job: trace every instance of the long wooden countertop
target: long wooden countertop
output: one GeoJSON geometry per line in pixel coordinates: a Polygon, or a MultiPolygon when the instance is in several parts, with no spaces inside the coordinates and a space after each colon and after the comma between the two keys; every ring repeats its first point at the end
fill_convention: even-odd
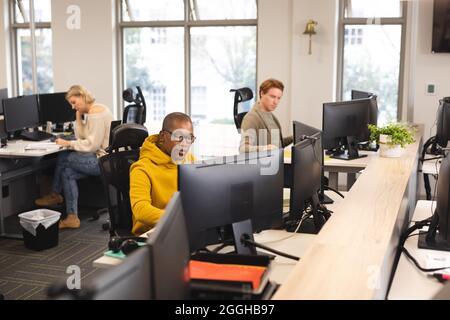
{"type": "Polygon", "coordinates": [[[346,197],[340,204],[307,251],[275,295],[273,299],[381,299],[385,298],[394,259],[398,237],[414,209],[417,186],[417,171],[418,159],[422,143],[423,125],[417,127],[416,142],[406,147],[401,158],[387,158],[375,157],[371,160],[346,197]]]}

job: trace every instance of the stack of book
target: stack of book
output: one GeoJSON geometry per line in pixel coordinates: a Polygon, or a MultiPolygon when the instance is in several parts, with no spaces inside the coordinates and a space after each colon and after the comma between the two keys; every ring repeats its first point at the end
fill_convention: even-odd
{"type": "Polygon", "coordinates": [[[193,299],[211,299],[218,300],[222,299],[257,300],[265,300],[270,299],[278,286],[269,281],[270,259],[268,256],[254,256],[230,254],[221,254],[199,253],[193,256],[189,264],[191,294],[193,299]]]}

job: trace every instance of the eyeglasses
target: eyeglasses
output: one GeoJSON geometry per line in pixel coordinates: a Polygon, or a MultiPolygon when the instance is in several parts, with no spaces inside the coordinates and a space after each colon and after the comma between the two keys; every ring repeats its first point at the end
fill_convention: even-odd
{"type": "Polygon", "coordinates": [[[190,144],[195,143],[193,142],[197,139],[196,138],[193,134],[185,135],[180,131],[182,130],[177,130],[174,132],[166,130],[162,130],[167,133],[171,134],[172,140],[173,141],[175,141],[180,142],[185,141],[190,144]]]}

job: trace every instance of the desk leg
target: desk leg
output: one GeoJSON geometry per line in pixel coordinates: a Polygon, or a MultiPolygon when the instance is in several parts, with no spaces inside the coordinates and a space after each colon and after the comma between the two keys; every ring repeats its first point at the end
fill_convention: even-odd
{"type": "Polygon", "coordinates": [[[347,191],[349,191],[355,182],[356,180],[356,173],[348,173],[347,176],[347,191]]]}
{"type": "Polygon", "coordinates": [[[338,190],[338,172],[329,172],[329,186],[334,189],[337,190],[338,190]]]}
{"type": "Polygon", "coordinates": [[[3,202],[2,190],[3,188],[1,171],[0,174],[0,238],[18,240],[23,240],[23,236],[19,234],[7,234],[5,231],[4,215],[3,208],[3,202]]]}

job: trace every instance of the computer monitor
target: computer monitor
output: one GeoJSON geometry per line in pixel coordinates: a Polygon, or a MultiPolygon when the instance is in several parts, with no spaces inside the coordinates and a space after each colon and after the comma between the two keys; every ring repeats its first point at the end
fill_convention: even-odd
{"type": "Polygon", "coordinates": [[[437,113],[436,128],[436,140],[437,144],[443,148],[447,146],[448,142],[450,139],[450,97],[448,98],[440,99],[437,113]]]}
{"type": "Polygon", "coordinates": [[[7,88],[4,88],[0,89],[0,114],[3,114],[3,105],[2,100],[7,99],[8,97],[8,92],[7,88]]]}
{"type": "Polygon", "coordinates": [[[370,99],[359,99],[350,101],[323,103],[323,147],[331,152],[331,157],[344,160],[349,160],[364,157],[367,155],[359,155],[358,150],[358,143],[362,137],[369,135],[368,125],[369,123],[369,113],[370,99]]]}
{"type": "MultiPolygon", "coordinates": [[[[361,99],[367,99],[367,98],[371,99],[371,102],[369,106],[369,124],[377,125],[378,115],[378,109],[377,96],[372,93],[356,90],[352,90],[351,93],[351,98],[352,100],[361,99]]],[[[360,141],[368,141],[370,136],[367,131],[367,135],[364,135],[360,137],[360,141]]]]}
{"type": "Polygon", "coordinates": [[[298,121],[293,121],[294,145],[303,140],[308,136],[314,136],[318,133],[321,133],[315,137],[319,138],[315,141],[316,150],[321,150],[320,154],[318,154],[319,159],[321,164],[321,172],[322,177],[321,182],[321,187],[319,195],[319,199],[321,203],[330,204],[334,202],[331,198],[327,197],[324,192],[325,190],[324,164],[322,137],[322,131],[318,129],[305,124],[298,121]]]}
{"type": "Polygon", "coordinates": [[[179,192],[176,192],[172,197],[168,205],[166,206],[165,213],[157,224],[154,231],[150,234],[147,243],[149,247],[150,253],[151,287],[151,295],[153,299],[162,300],[177,300],[189,298],[189,265],[190,253],[188,237],[181,199],[179,192]]]}
{"type": "Polygon", "coordinates": [[[150,263],[150,251],[148,246],[142,246],[127,256],[119,265],[113,266],[103,272],[98,274],[88,283],[83,285],[80,292],[72,292],[65,288],[61,289],[62,293],[56,299],[72,299],[101,300],[149,300],[153,297],[151,296],[150,263]]]}
{"type": "Polygon", "coordinates": [[[40,120],[43,125],[48,121],[58,124],[62,124],[66,122],[70,122],[75,121],[76,116],[76,112],[69,103],[66,99],[66,92],[57,92],[59,93],[41,94],[39,96],[39,104],[40,120]]]}
{"type": "Polygon", "coordinates": [[[432,220],[427,233],[420,234],[418,244],[419,248],[450,251],[450,156],[446,155],[444,159],[442,160],[439,172],[437,183],[436,208],[432,218],[432,220]]]}
{"type": "Polygon", "coordinates": [[[323,154],[320,143],[321,139],[321,132],[318,132],[307,138],[295,144],[292,148],[292,169],[293,175],[292,186],[290,194],[290,207],[289,220],[297,222],[302,216],[304,211],[310,206],[312,219],[305,220],[300,228],[299,232],[317,233],[325,222],[322,216],[318,214],[317,207],[319,204],[319,193],[321,188],[322,172],[322,162],[320,154],[323,154]]]}
{"type": "Polygon", "coordinates": [[[351,98],[352,100],[359,99],[370,98],[372,95],[373,97],[373,93],[357,90],[351,90],[351,98]]]}
{"type": "Polygon", "coordinates": [[[235,239],[234,244],[239,252],[240,242],[235,240],[239,238],[237,229],[251,219],[250,227],[256,232],[265,229],[282,227],[283,186],[284,179],[283,160],[283,149],[270,152],[240,154],[239,156],[220,158],[198,164],[188,164],[179,166],[178,175],[178,184],[181,195],[189,237],[190,250],[195,251],[212,244],[220,243],[229,239],[230,224],[234,227],[233,234],[235,239]]]}
{"type": "Polygon", "coordinates": [[[29,128],[34,128],[39,126],[38,97],[37,95],[31,95],[27,96],[24,96],[13,98],[3,100],[3,107],[5,122],[5,128],[8,133],[12,133],[29,128]]]}

